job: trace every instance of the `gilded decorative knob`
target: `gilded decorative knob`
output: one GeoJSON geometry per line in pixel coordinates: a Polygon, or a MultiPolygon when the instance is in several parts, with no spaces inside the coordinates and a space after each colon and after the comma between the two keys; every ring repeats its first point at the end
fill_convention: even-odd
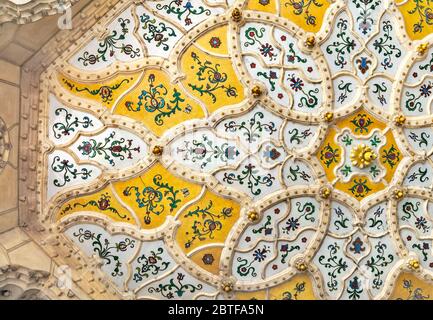
{"type": "Polygon", "coordinates": [[[395,124],[399,126],[402,126],[406,121],[406,117],[403,115],[399,115],[395,117],[394,120],[395,124]]]}
{"type": "Polygon", "coordinates": [[[334,119],[334,114],[332,112],[329,112],[325,113],[324,117],[325,121],[330,122],[334,119]]]}
{"type": "Polygon", "coordinates": [[[401,189],[396,189],[395,191],[394,189],[393,196],[394,198],[398,200],[398,199],[402,199],[404,195],[404,191],[401,189]]]}
{"type": "Polygon", "coordinates": [[[223,282],[221,286],[223,291],[227,293],[231,292],[233,289],[233,284],[230,282],[223,282]]]}
{"type": "Polygon", "coordinates": [[[316,40],[314,36],[310,36],[306,38],[305,45],[309,48],[313,48],[316,44],[316,40]]]}
{"type": "Polygon", "coordinates": [[[162,155],[164,150],[162,146],[155,146],[152,151],[155,156],[160,156],[162,155]]]}
{"type": "Polygon", "coordinates": [[[320,190],[320,197],[324,199],[328,199],[331,195],[332,192],[330,188],[326,187],[325,187],[320,190]]]}
{"type": "Polygon", "coordinates": [[[420,268],[420,264],[418,260],[416,259],[412,259],[408,261],[408,266],[410,269],[417,270],[420,268]]]}
{"type": "Polygon", "coordinates": [[[308,268],[307,264],[303,261],[298,261],[300,262],[297,262],[295,266],[297,270],[303,272],[307,270],[308,268]]]}
{"type": "Polygon", "coordinates": [[[231,14],[232,20],[236,22],[240,22],[242,19],[243,15],[241,10],[237,8],[235,8],[232,12],[231,14]]]}
{"type": "Polygon", "coordinates": [[[421,44],[417,47],[417,51],[420,56],[421,54],[421,56],[425,54],[428,49],[428,43],[424,43],[422,44],[421,44]]]}
{"type": "Polygon", "coordinates": [[[248,219],[252,222],[254,222],[258,220],[259,216],[259,214],[257,212],[253,211],[252,211],[248,213],[248,219]]]}
{"type": "Polygon", "coordinates": [[[353,165],[362,169],[370,165],[377,157],[377,156],[372,149],[364,144],[360,144],[351,150],[351,154],[350,157],[352,164],[353,165]]]}
{"type": "Polygon", "coordinates": [[[257,85],[255,86],[251,89],[251,92],[254,98],[256,98],[260,97],[263,93],[263,92],[260,86],[257,85]]]}

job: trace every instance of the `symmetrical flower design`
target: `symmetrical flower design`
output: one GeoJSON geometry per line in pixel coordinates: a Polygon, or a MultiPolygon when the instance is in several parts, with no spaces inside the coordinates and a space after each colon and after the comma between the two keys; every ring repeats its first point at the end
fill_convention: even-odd
{"type": "Polygon", "coordinates": [[[430,36],[416,41],[430,32],[430,2],[361,0],[262,1],[161,0],[119,4],[102,22],[105,29],[93,28],[88,38],[82,40],[49,69],[40,101],[45,101],[41,134],[41,219],[79,247],[88,266],[100,269],[117,288],[119,296],[147,299],[407,299],[433,299],[430,283],[433,279],[433,157],[432,99],[433,85],[433,49],[430,36]]]}

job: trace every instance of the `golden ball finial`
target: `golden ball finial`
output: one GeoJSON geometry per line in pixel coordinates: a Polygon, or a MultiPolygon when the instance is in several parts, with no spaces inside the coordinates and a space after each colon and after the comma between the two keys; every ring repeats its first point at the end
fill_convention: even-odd
{"type": "Polygon", "coordinates": [[[302,260],[301,260],[297,262],[296,262],[295,266],[297,270],[303,272],[307,270],[308,268],[307,264],[302,260]]]}
{"type": "Polygon", "coordinates": [[[429,44],[427,43],[422,43],[424,44],[420,44],[417,48],[417,51],[420,56],[421,54],[421,56],[425,54],[428,49],[429,44]]]}
{"type": "Polygon", "coordinates": [[[256,98],[260,97],[263,93],[262,88],[260,86],[256,85],[251,89],[251,92],[254,98],[256,98]]]}
{"type": "Polygon", "coordinates": [[[328,199],[330,197],[332,193],[331,189],[327,187],[324,187],[320,189],[320,197],[324,199],[328,199]]]}
{"type": "Polygon", "coordinates": [[[251,211],[248,213],[248,217],[249,221],[254,222],[256,222],[258,220],[259,216],[259,214],[255,211],[251,211]]]}
{"type": "Polygon", "coordinates": [[[353,165],[362,169],[370,165],[377,157],[377,156],[372,149],[364,144],[360,144],[351,150],[351,154],[350,157],[352,164],[353,165]]]}
{"type": "Polygon", "coordinates": [[[334,117],[334,113],[330,112],[326,112],[328,113],[325,113],[324,117],[325,121],[329,122],[333,121],[334,117]]]}
{"type": "Polygon", "coordinates": [[[230,282],[223,282],[221,285],[222,290],[227,293],[231,292],[233,289],[233,284],[230,282]]]}
{"type": "Polygon", "coordinates": [[[152,151],[152,153],[156,156],[161,156],[163,154],[164,148],[161,146],[155,146],[152,151]]]}
{"type": "Polygon", "coordinates": [[[404,191],[401,189],[396,189],[395,191],[394,189],[393,195],[394,199],[397,199],[398,200],[403,198],[404,196],[404,191]]]}
{"type": "Polygon", "coordinates": [[[418,270],[420,268],[420,264],[418,260],[416,259],[412,259],[408,261],[408,267],[413,270],[418,270]]]}
{"type": "Polygon", "coordinates": [[[406,117],[404,115],[400,114],[401,115],[397,115],[394,119],[394,123],[399,126],[402,126],[406,121],[406,117]]]}
{"type": "Polygon", "coordinates": [[[231,14],[232,20],[236,22],[240,22],[242,20],[243,16],[242,12],[239,8],[235,8],[232,12],[231,14]]]}
{"type": "Polygon", "coordinates": [[[310,36],[306,38],[305,44],[306,46],[311,49],[312,48],[316,45],[316,40],[314,36],[310,36]]]}

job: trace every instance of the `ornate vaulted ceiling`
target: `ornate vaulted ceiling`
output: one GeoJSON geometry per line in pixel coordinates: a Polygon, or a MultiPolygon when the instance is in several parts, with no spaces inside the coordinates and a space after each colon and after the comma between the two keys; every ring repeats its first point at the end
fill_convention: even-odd
{"type": "MultiPolygon", "coordinates": [[[[431,106],[433,59],[432,38],[433,20],[431,3],[421,0],[395,1],[259,0],[166,0],[158,1],[112,1],[103,6],[89,4],[73,20],[74,29],[60,32],[24,65],[20,85],[22,91],[20,131],[20,219],[26,223],[26,233],[52,261],[52,279],[43,294],[78,298],[193,299],[428,299],[433,297],[433,248],[432,160],[433,136],[431,106]],[[57,283],[66,279],[71,280],[66,289],[57,283]]],[[[0,130],[0,161],[7,162],[11,146],[8,130],[0,130]]]]}

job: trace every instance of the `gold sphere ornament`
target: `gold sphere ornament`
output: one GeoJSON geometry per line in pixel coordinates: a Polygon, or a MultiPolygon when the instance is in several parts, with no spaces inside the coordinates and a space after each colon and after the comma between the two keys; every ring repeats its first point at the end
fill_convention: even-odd
{"type": "Polygon", "coordinates": [[[412,259],[408,261],[408,265],[410,269],[414,270],[418,270],[420,268],[420,264],[418,260],[416,259],[412,259]]]}
{"type": "Polygon", "coordinates": [[[233,284],[230,282],[223,282],[221,286],[223,291],[227,293],[231,292],[233,289],[233,284]]]}
{"type": "Polygon", "coordinates": [[[301,261],[299,261],[295,266],[297,270],[303,272],[307,270],[308,268],[308,267],[305,262],[301,261]]]}
{"type": "Polygon", "coordinates": [[[328,199],[331,195],[332,192],[330,188],[326,187],[325,187],[320,190],[320,197],[324,199],[328,199]]]}
{"type": "Polygon", "coordinates": [[[350,157],[352,164],[353,165],[362,169],[370,165],[377,157],[377,156],[373,150],[368,146],[364,144],[360,144],[351,150],[351,154],[350,157]]]}
{"type": "Polygon", "coordinates": [[[334,117],[334,114],[332,112],[328,112],[326,113],[325,113],[324,117],[325,121],[329,122],[333,121],[334,117]]]}
{"type": "Polygon", "coordinates": [[[310,36],[306,38],[305,44],[306,46],[311,49],[312,48],[316,45],[316,40],[314,36],[310,36]]]}
{"type": "Polygon", "coordinates": [[[248,213],[248,219],[252,222],[256,222],[258,220],[259,216],[259,214],[257,212],[253,211],[252,211],[248,213]]]}
{"type": "Polygon", "coordinates": [[[395,124],[399,126],[402,126],[406,121],[406,117],[403,115],[399,115],[395,117],[394,120],[395,124]]]}
{"type": "Polygon", "coordinates": [[[256,98],[260,97],[263,93],[263,92],[260,86],[257,85],[255,86],[251,89],[251,92],[254,98],[256,98]]]}
{"type": "Polygon", "coordinates": [[[420,56],[421,54],[421,56],[425,54],[428,49],[428,43],[424,43],[422,44],[421,44],[417,47],[417,51],[420,56]]]}
{"type": "Polygon", "coordinates": [[[232,11],[231,15],[232,19],[232,20],[236,22],[240,22],[242,20],[243,16],[242,11],[240,9],[236,8],[232,11]]]}
{"type": "Polygon", "coordinates": [[[394,189],[393,197],[398,200],[398,199],[402,199],[404,195],[404,191],[401,189],[396,189],[395,191],[394,189]]]}
{"type": "Polygon", "coordinates": [[[155,146],[152,151],[152,153],[156,156],[161,156],[163,154],[164,148],[161,146],[155,146]]]}

